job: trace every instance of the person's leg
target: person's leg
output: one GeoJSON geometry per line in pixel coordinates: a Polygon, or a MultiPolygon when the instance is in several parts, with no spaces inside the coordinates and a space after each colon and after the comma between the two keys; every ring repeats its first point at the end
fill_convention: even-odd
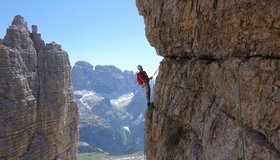
{"type": "Polygon", "coordinates": [[[145,88],[146,94],[146,99],[148,104],[150,104],[150,85],[148,84],[146,84],[144,88],[145,88]]]}

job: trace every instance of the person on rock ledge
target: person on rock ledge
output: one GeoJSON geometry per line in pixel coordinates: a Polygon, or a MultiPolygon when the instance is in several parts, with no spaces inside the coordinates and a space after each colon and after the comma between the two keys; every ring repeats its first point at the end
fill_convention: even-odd
{"type": "Polygon", "coordinates": [[[137,68],[140,71],[137,74],[137,83],[143,87],[141,88],[144,88],[146,92],[147,107],[150,109],[154,107],[153,103],[151,102],[150,101],[150,87],[149,83],[150,79],[153,79],[153,77],[151,77],[149,78],[145,71],[144,71],[142,66],[140,65],[138,65],[137,68]]]}

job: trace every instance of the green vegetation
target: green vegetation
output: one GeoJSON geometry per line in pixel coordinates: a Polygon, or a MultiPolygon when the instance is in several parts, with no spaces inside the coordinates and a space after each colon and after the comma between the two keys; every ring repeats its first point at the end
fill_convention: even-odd
{"type": "Polygon", "coordinates": [[[91,153],[79,153],[77,157],[78,157],[78,160],[112,160],[116,159],[120,160],[124,159],[122,160],[135,160],[144,159],[144,153],[142,152],[137,152],[132,154],[126,155],[115,156],[111,156],[107,154],[98,152],[93,152],[91,153]]]}
{"type": "Polygon", "coordinates": [[[78,160],[107,160],[109,157],[110,156],[104,153],[98,153],[94,152],[92,153],[79,153],[78,156],[78,160]]]}
{"type": "Polygon", "coordinates": [[[89,153],[97,151],[97,150],[90,146],[79,146],[78,149],[78,153],[89,153]]]}

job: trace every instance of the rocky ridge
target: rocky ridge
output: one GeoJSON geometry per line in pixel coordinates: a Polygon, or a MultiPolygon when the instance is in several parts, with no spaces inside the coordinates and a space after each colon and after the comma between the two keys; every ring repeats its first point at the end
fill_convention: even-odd
{"type": "Polygon", "coordinates": [[[61,46],[55,43],[45,44],[41,37],[37,32],[37,26],[33,25],[31,34],[29,31],[27,25],[22,16],[17,15],[14,19],[11,26],[7,30],[6,34],[0,45],[0,123],[0,160],[20,160],[39,159],[43,160],[56,159],[76,159],[78,132],[77,123],[78,125],[78,111],[77,106],[74,100],[74,95],[71,87],[70,70],[70,65],[67,53],[61,49],[61,46]]]}
{"type": "Polygon", "coordinates": [[[156,109],[146,113],[145,136],[145,152],[148,160],[179,159],[214,160],[242,159],[242,139],[239,134],[244,133],[244,156],[246,160],[253,160],[260,159],[275,160],[280,159],[280,141],[279,137],[280,131],[280,60],[279,35],[280,5],[279,1],[273,0],[266,1],[254,0],[205,0],[201,1],[195,0],[169,0],[163,1],[149,0],[137,0],[137,4],[140,14],[144,16],[147,37],[150,43],[164,59],[161,63],[155,87],[155,101],[156,109]],[[241,115],[242,113],[244,126],[240,126],[241,115]],[[241,133],[241,128],[245,129],[241,133]]]}
{"type": "Polygon", "coordinates": [[[108,97],[116,98],[124,94],[132,92],[134,90],[138,89],[138,87],[135,81],[135,74],[131,71],[122,71],[118,68],[112,65],[104,66],[99,66],[101,65],[94,66],[87,62],[83,61],[79,61],[77,62],[76,62],[72,69],[72,71],[73,87],[75,91],[82,90],[91,90],[97,92],[102,95],[108,97]]]}

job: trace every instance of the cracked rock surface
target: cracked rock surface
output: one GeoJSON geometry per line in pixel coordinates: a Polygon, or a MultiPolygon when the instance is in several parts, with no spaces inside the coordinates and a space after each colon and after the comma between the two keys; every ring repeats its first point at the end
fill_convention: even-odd
{"type": "Polygon", "coordinates": [[[49,160],[58,159],[71,160],[76,158],[78,135],[78,111],[71,86],[70,73],[70,65],[67,53],[61,49],[61,46],[55,43],[45,44],[40,35],[35,29],[31,33],[28,31],[27,24],[21,16],[16,16],[7,31],[6,35],[0,44],[0,160],[49,160]]]}
{"type": "Polygon", "coordinates": [[[145,136],[145,153],[148,160],[172,160],[176,159],[205,160],[225,160],[242,158],[242,142],[240,133],[244,133],[244,148],[246,160],[275,160],[280,159],[280,45],[280,29],[279,25],[280,15],[280,1],[272,0],[267,1],[251,0],[169,0],[164,1],[150,0],[137,0],[137,4],[140,14],[144,16],[146,28],[146,35],[150,43],[164,59],[160,65],[159,75],[156,80],[155,93],[155,104],[157,108],[146,113],[145,136]],[[245,131],[241,132],[241,112],[245,131]]]}

